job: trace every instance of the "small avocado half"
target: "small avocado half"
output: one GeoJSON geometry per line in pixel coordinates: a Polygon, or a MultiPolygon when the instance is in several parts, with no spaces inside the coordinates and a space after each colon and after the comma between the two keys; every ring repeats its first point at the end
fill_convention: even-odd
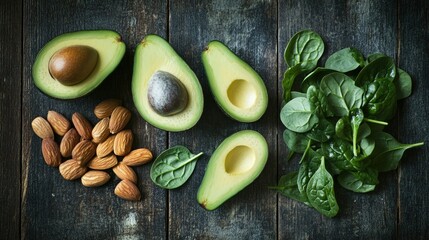
{"type": "Polygon", "coordinates": [[[219,41],[211,41],[202,53],[202,60],[211,90],[217,103],[227,115],[236,120],[242,122],[253,122],[258,120],[265,113],[268,103],[268,96],[266,87],[262,79],[256,71],[245,62],[233,53],[229,48],[219,41]]]}
{"type": "Polygon", "coordinates": [[[72,99],[80,97],[90,92],[98,86],[116,67],[120,62],[124,55],[126,47],[118,33],[108,30],[93,30],[91,31],[82,31],[67,33],[58,36],[47,43],[39,52],[35,60],[32,70],[33,79],[36,86],[44,93],[52,97],[60,99],[72,99]],[[93,50],[97,55],[96,63],[89,73],[89,75],[85,75],[85,79],[73,85],[66,85],[61,83],[53,77],[50,71],[50,60],[56,53],[64,49],[73,46],[82,46],[93,50]]]}
{"type": "Polygon", "coordinates": [[[256,131],[250,130],[243,130],[226,138],[218,147],[214,152],[210,159],[203,179],[198,191],[197,200],[202,207],[208,210],[214,210],[227,200],[243,189],[255,180],[263,170],[268,158],[268,146],[264,137],[256,131]]]}
{"type": "Polygon", "coordinates": [[[202,89],[199,81],[194,73],[186,63],[175,51],[167,41],[156,35],[147,35],[136,48],[132,81],[132,90],[133,100],[136,107],[140,114],[147,122],[156,127],[163,130],[175,132],[187,130],[195,125],[201,117],[203,111],[204,101],[202,89]]]}

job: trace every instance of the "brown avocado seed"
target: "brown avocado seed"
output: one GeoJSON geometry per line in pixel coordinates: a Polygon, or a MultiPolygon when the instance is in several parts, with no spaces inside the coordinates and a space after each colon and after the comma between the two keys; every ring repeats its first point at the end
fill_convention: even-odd
{"type": "Polygon", "coordinates": [[[168,116],[176,114],[182,111],[186,108],[188,101],[188,93],[185,87],[178,78],[171,74],[167,72],[161,71],[157,71],[150,79],[148,85],[148,98],[149,104],[155,112],[163,116],[168,116]]]}
{"type": "Polygon", "coordinates": [[[74,45],[67,47],[63,48],[54,53],[50,59],[48,64],[49,72],[54,79],[58,80],[61,84],[69,86],[74,85],[86,79],[93,71],[97,63],[98,59],[98,52],[93,48],[88,46],[80,45],[74,45]]]}

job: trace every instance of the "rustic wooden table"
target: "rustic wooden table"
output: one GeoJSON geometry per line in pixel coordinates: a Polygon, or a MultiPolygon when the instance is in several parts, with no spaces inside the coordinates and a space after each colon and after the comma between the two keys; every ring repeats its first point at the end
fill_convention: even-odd
{"type": "Polygon", "coordinates": [[[283,54],[286,43],[294,33],[302,29],[313,29],[325,39],[325,56],[344,47],[355,46],[366,55],[375,52],[383,52],[395,58],[397,63],[413,76],[413,94],[407,99],[400,101],[395,119],[388,130],[402,142],[428,141],[429,87],[429,2],[425,0],[409,1],[404,0],[296,1],[140,1],[132,0],[58,1],[2,0],[0,7],[0,239],[286,239],[429,239],[429,176],[428,145],[406,152],[398,171],[381,174],[380,182],[375,191],[368,194],[356,194],[337,187],[336,192],[341,212],[333,219],[328,219],[304,205],[278,195],[266,187],[276,183],[279,176],[296,168],[296,162],[286,163],[287,149],[281,138],[284,127],[279,122],[281,91],[279,82],[285,69],[283,54]],[[119,199],[112,192],[118,179],[113,179],[105,186],[94,189],[82,187],[79,181],[65,182],[56,169],[44,165],[40,149],[41,141],[32,133],[30,124],[33,118],[53,109],[70,117],[75,110],[82,113],[95,123],[92,108],[102,100],[111,97],[120,98],[134,113],[129,127],[135,132],[135,146],[147,146],[156,154],[173,145],[182,144],[194,151],[204,151],[205,155],[198,161],[195,172],[184,186],[176,190],[166,191],[156,187],[149,178],[150,164],[136,168],[143,197],[141,202],[130,202],[119,199]],[[196,73],[203,87],[205,104],[203,116],[195,127],[185,132],[169,133],[152,127],[139,116],[132,102],[130,81],[135,47],[144,36],[153,33],[166,38],[196,73]],[[66,101],[53,99],[41,93],[32,82],[31,69],[36,55],[43,45],[59,34],[84,29],[111,29],[119,32],[127,46],[126,54],[118,68],[93,92],[82,98],[66,101]],[[265,136],[269,144],[269,160],[263,172],[255,182],[215,211],[205,211],[196,203],[196,193],[209,158],[216,146],[227,136],[241,129],[255,129],[265,136]],[[258,71],[264,80],[269,92],[269,107],[262,119],[252,124],[239,123],[230,119],[217,107],[209,90],[200,55],[205,45],[214,38],[222,41],[258,71]]]}

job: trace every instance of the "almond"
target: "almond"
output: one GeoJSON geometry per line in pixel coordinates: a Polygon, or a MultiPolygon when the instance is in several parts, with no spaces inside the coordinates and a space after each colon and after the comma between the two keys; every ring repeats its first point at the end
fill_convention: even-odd
{"type": "Polygon", "coordinates": [[[139,166],[147,163],[152,160],[152,156],[153,158],[151,151],[145,148],[140,148],[132,151],[127,155],[123,158],[123,163],[124,163],[129,166],[139,166]]]}
{"type": "Polygon", "coordinates": [[[102,142],[108,138],[110,134],[109,129],[109,117],[105,117],[107,118],[104,118],[97,123],[92,130],[92,134],[93,142],[98,143],[102,142]]]}
{"type": "Polygon", "coordinates": [[[81,137],[86,140],[90,140],[92,137],[92,126],[90,122],[81,114],[77,112],[75,112],[72,116],[72,121],[74,125],[74,126],[81,137]]]}
{"type": "Polygon", "coordinates": [[[119,132],[123,129],[125,128],[131,117],[131,112],[127,109],[121,106],[117,106],[113,111],[110,118],[109,127],[111,133],[114,134],[118,133],[119,132]]]}
{"type": "Polygon", "coordinates": [[[60,151],[62,156],[65,157],[71,157],[72,153],[72,151],[76,145],[80,142],[80,136],[75,129],[76,128],[72,128],[67,131],[67,132],[63,137],[60,144],[60,151]]]}
{"type": "Polygon", "coordinates": [[[74,147],[74,148],[72,152],[72,158],[79,162],[81,166],[86,166],[86,165],[93,157],[95,155],[96,147],[94,143],[88,140],[84,140],[80,142],[74,147]]]}
{"type": "Polygon", "coordinates": [[[122,162],[121,162],[113,168],[113,172],[117,175],[116,176],[122,180],[124,180],[126,179],[136,184],[137,182],[137,176],[134,170],[133,169],[122,162]]]}
{"type": "Polygon", "coordinates": [[[71,126],[70,121],[61,114],[55,111],[51,111],[48,111],[47,118],[48,121],[52,127],[55,133],[59,135],[60,136],[64,136],[71,126]]]}
{"type": "Polygon", "coordinates": [[[79,163],[75,160],[74,159],[70,159],[60,164],[59,167],[60,174],[62,175],[64,179],[69,180],[74,180],[79,178],[84,175],[87,170],[87,168],[85,167],[81,167],[79,163]]]}
{"type": "Polygon", "coordinates": [[[121,100],[115,99],[106,99],[98,104],[95,108],[94,110],[94,114],[95,114],[97,118],[102,119],[110,116],[116,107],[121,105],[121,100]]]}
{"type": "Polygon", "coordinates": [[[31,124],[33,129],[34,133],[42,139],[49,138],[53,138],[54,136],[52,128],[48,121],[42,117],[38,116],[33,120],[31,124]]]}
{"type": "Polygon", "coordinates": [[[103,185],[110,180],[110,176],[107,172],[94,170],[91,170],[87,172],[81,177],[81,181],[84,186],[89,187],[97,187],[103,185]]]}
{"type": "Polygon", "coordinates": [[[119,183],[116,187],[114,191],[115,194],[119,197],[126,200],[135,201],[139,201],[141,198],[141,194],[139,190],[136,185],[132,182],[128,180],[125,179],[120,182],[119,183]]]}
{"type": "Polygon", "coordinates": [[[54,167],[58,167],[61,163],[61,157],[60,150],[58,145],[54,140],[53,138],[46,138],[42,140],[42,154],[45,161],[47,165],[54,167]]]}
{"type": "Polygon", "coordinates": [[[118,164],[117,157],[114,155],[112,154],[105,157],[99,158],[101,157],[95,157],[89,162],[88,167],[92,169],[99,170],[106,170],[111,168],[117,165],[118,164]]]}
{"type": "Polygon", "coordinates": [[[114,140],[114,147],[113,145],[114,154],[118,156],[124,156],[128,154],[131,151],[133,139],[133,135],[131,131],[132,130],[124,130],[116,134],[116,136],[114,140]]]}
{"type": "Polygon", "coordinates": [[[96,149],[96,153],[98,157],[103,157],[109,155],[113,150],[114,140],[116,136],[117,135],[113,135],[109,137],[105,140],[105,141],[99,144],[98,145],[96,149]]]}

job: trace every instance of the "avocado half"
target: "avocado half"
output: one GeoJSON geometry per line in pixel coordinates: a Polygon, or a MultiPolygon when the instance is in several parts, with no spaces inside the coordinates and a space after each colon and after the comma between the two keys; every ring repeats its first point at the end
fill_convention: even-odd
{"type": "Polygon", "coordinates": [[[133,74],[132,81],[132,90],[133,100],[136,107],[140,114],[147,122],[156,127],[163,130],[176,132],[186,130],[192,127],[197,123],[201,116],[203,111],[204,101],[202,89],[198,79],[195,74],[181,57],[175,51],[167,41],[156,35],[147,35],[136,48],[133,74]],[[148,98],[148,92],[149,82],[152,76],[159,71],[166,72],[178,79],[187,91],[188,98],[186,107],[178,113],[168,116],[164,116],[156,112],[149,103],[148,98]]]}
{"type": "Polygon", "coordinates": [[[253,122],[258,120],[265,113],[268,103],[268,96],[266,87],[260,75],[251,67],[232,52],[229,48],[219,41],[211,41],[202,54],[202,60],[211,90],[216,101],[225,113],[235,120],[242,122],[253,122]]]}
{"type": "Polygon", "coordinates": [[[93,30],[91,31],[82,31],[67,33],[56,37],[50,41],[41,49],[36,57],[32,70],[33,79],[36,86],[44,93],[52,97],[60,99],[72,99],[80,97],[87,94],[96,88],[116,67],[120,62],[124,55],[126,47],[118,33],[108,30],[93,30]],[[50,58],[59,50],[74,45],[82,45],[91,47],[97,51],[98,55],[98,60],[94,69],[86,79],[79,83],[71,86],[63,85],[51,76],[48,66],[50,58]]]}
{"type": "Polygon", "coordinates": [[[255,180],[263,170],[268,158],[268,146],[264,137],[256,131],[250,130],[243,130],[228,137],[222,142],[214,152],[210,159],[203,179],[198,191],[197,200],[202,207],[208,210],[214,210],[227,200],[243,189],[255,180]]]}

